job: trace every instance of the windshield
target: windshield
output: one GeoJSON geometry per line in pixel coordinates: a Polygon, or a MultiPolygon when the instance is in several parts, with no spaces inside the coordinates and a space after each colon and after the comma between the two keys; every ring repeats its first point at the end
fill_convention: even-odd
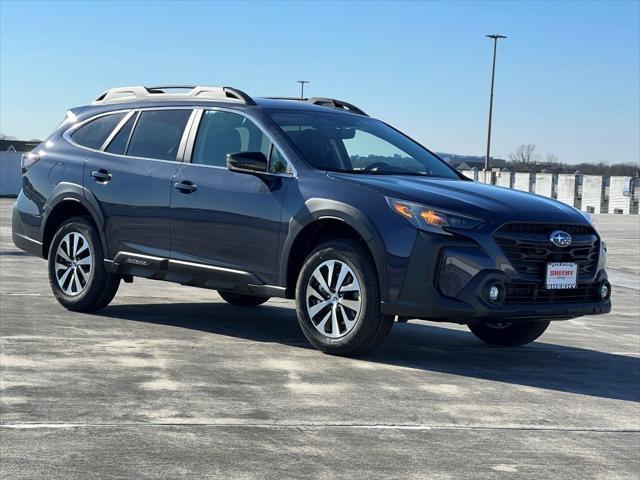
{"type": "Polygon", "coordinates": [[[269,115],[289,138],[308,162],[318,169],[353,173],[387,175],[418,175],[451,178],[459,178],[457,174],[441,160],[421,146],[381,121],[366,117],[327,112],[314,112],[275,110],[269,115]]]}

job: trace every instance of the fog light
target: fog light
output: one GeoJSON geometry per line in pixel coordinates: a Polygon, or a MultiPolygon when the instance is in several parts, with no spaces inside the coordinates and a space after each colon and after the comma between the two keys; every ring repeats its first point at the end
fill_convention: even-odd
{"type": "Polygon", "coordinates": [[[504,296],[504,286],[500,283],[494,283],[490,285],[487,293],[489,300],[493,303],[502,303],[504,296]]]}
{"type": "Polygon", "coordinates": [[[609,282],[606,281],[601,284],[600,293],[601,298],[603,301],[608,299],[610,295],[611,290],[609,282]]]}
{"type": "Polygon", "coordinates": [[[489,290],[489,298],[494,302],[498,300],[500,295],[500,291],[497,285],[492,285],[489,290]]]}

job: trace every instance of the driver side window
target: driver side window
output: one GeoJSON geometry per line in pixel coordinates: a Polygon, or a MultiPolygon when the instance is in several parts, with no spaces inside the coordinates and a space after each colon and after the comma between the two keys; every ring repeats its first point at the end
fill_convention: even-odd
{"type": "Polygon", "coordinates": [[[286,162],[277,149],[259,127],[248,118],[236,113],[225,111],[208,110],[203,113],[196,137],[191,162],[195,164],[226,167],[226,158],[227,154],[247,151],[262,152],[268,160],[271,154],[270,172],[286,172],[288,168],[286,162]]]}

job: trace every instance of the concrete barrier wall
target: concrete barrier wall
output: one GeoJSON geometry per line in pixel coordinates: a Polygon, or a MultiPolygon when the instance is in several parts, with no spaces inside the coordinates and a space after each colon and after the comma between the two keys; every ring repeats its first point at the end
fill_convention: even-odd
{"type": "Polygon", "coordinates": [[[513,188],[513,172],[497,172],[496,175],[495,185],[508,188],[513,188]]]}
{"type": "Polygon", "coordinates": [[[484,170],[478,172],[478,177],[477,181],[488,184],[492,184],[493,175],[493,171],[484,171],[484,170]]]}
{"type": "Polygon", "coordinates": [[[483,183],[491,183],[497,186],[511,188],[544,196],[555,199],[585,211],[600,213],[638,214],[640,201],[640,179],[636,178],[619,176],[615,177],[575,174],[531,173],[514,173],[506,171],[497,171],[487,172],[480,170],[466,170],[462,171],[467,177],[483,183]]]}
{"type": "Polygon", "coordinates": [[[586,211],[593,213],[608,213],[607,211],[603,211],[604,184],[604,176],[584,175],[583,179],[582,196],[582,203],[580,209],[586,211]]]}
{"type": "Polygon", "coordinates": [[[631,213],[634,201],[634,189],[633,180],[631,177],[614,176],[610,177],[609,192],[609,213],[618,213],[627,214],[631,213]]]}
{"type": "Polygon", "coordinates": [[[21,153],[15,152],[0,151],[0,196],[16,196],[20,190],[22,182],[21,175],[21,153]]]}
{"type": "Polygon", "coordinates": [[[547,173],[539,173],[535,175],[536,179],[535,184],[535,193],[549,198],[555,198],[556,190],[556,185],[557,177],[555,174],[547,173]]]}
{"type": "Polygon", "coordinates": [[[513,188],[527,192],[532,192],[532,174],[528,173],[519,173],[514,174],[513,188]]]}
{"type": "Polygon", "coordinates": [[[559,174],[557,181],[557,200],[561,201],[571,206],[578,207],[577,199],[578,183],[578,176],[571,174],[559,174]]]}

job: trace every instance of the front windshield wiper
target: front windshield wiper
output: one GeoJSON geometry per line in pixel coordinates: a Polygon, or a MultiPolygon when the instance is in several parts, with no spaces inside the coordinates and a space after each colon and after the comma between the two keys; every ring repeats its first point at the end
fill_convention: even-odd
{"type": "Polygon", "coordinates": [[[420,176],[425,176],[429,177],[434,176],[429,173],[425,172],[405,172],[401,173],[395,173],[393,174],[401,175],[420,176]]]}
{"type": "Polygon", "coordinates": [[[369,175],[394,175],[417,176],[433,176],[426,172],[417,172],[395,171],[376,171],[361,169],[363,170],[335,170],[342,173],[366,174],[369,175]]]}

